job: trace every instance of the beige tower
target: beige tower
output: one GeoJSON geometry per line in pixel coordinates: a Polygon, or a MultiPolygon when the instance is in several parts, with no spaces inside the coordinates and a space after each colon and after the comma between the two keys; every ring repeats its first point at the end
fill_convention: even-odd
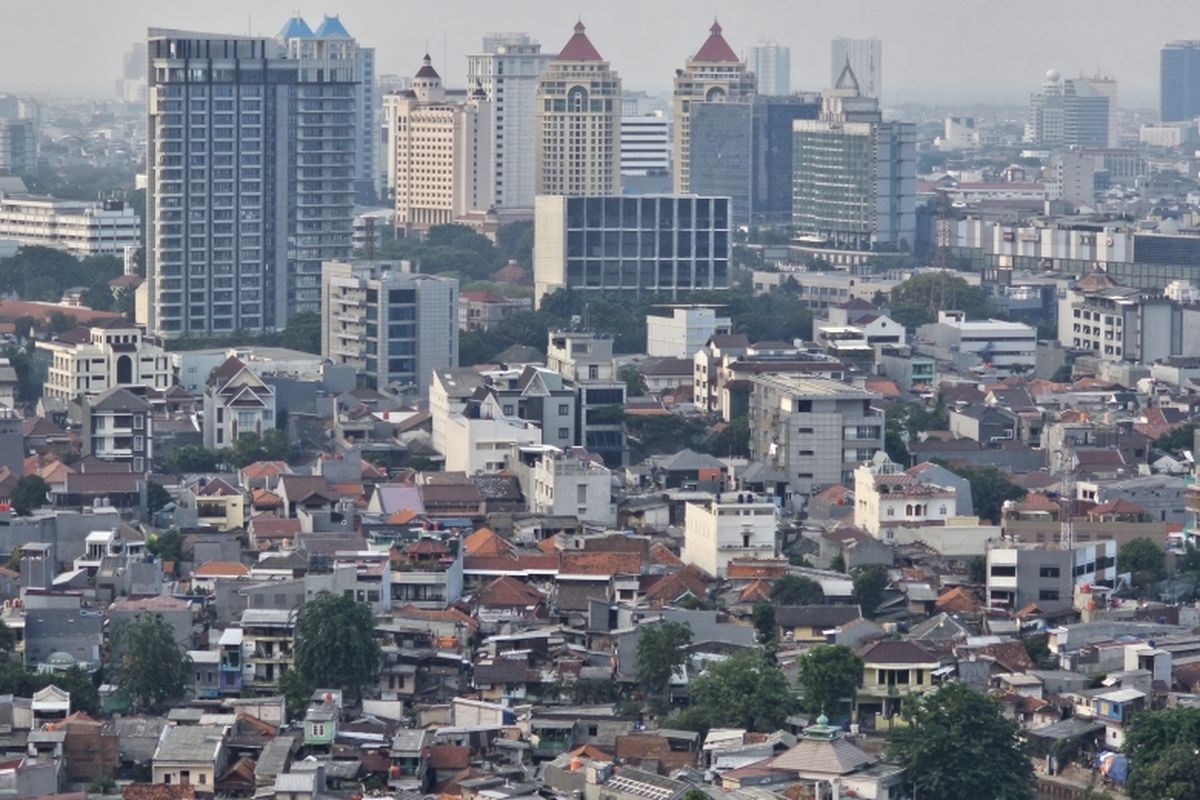
{"type": "Polygon", "coordinates": [[[489,101],[478,88],[464,103],[448,102],[440,78],[427,54],[415,76],[411,90],[385,97],[391,128],[390,141],[394,150],[396,227],[406,233],[426,230],[434,225],[449,224],[471,211],[489,207],[491,200],[490,120],[489,101]]]}
{"type": "Polygon", "coordinates": [[[674,84],[673,116],[674,120],[673,145],[673,187],[675,193],[690,193],[690,124],[692,103],[708,102],[743,101],[756,93],[755,76],[738,57],[723,37],[721,27],[715,19],[710,29],[710,35],[696,54],[689,59],[683,69],[676,72],[674,84]]]}
{"type": "Polygon", "coordinates": [[[620,134],[621,88],[620,77],[600,55],[586,35],[583,22],[575,24],[573,36],[537,82],[536,101],[537,127],[535,192],[539,195],[587,196],[620,194],[620,134]]]}

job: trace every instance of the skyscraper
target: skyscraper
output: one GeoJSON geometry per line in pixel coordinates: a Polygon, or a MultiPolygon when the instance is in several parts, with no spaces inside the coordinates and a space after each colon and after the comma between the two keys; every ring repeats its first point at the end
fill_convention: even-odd
{"type": "Polygon", "coordinates": [[[840,37],[832,40],[831,47],[831,85],[835,85],[845,66],[849,64],[858,81],[861,95],[881,100],[882,56],[882,42],[878,39],[855,39],[840,37]]]}
{"type": "Polygon", "coordinates": [[[480,86],[489,101],[491,149],[494,173],[492,178],[493,194],[490,205],[500,208],[532,208],[535,178],[535,132],[536,80],[553,60],[553,55],[541,52],[541,45],[526,33],[492,33],[484,36],[481,52],[468,56],[468,87],[480,86]]]}
{"type": "Polygon", "coordinates": [[[1026,140],[1043,147],[1094,147],[1104,148],[1116,145],[1116,104],[1117,82],[1106,78],[1083,78],[1062,80],[1058,70],[1051,69],[1046,74],[1046,79],[1041,91],[1031,96],[1029,119],[1026,132],[1026,140]]]}
{"type": "Polygon", "coordinates": [[[375,191],[379,140],[375,121],[379,103],[375,78],[375,48],[359,46],[357,50],[356,60],[357,102],[360,117],[356,124],[359,141],[356,149],[355,192],[356,200],[365,205],[376,200],[375,191]]]}
{"type": "Polygon", "coordinates": [[[586,35],[583,23],[577,21],[572,38],[536,81],[536,194],[574,196],[615,195],[620,193],[620,136],[621,78],[600,55],[586,35]]]}
{"type": "Polygon", "coordinates": [[[790,48],[770,41],[763,41],[747,49],[746,56],[747,67],[754,73],[757,83],[757,90],[760,95],[781,96],[790,94],[790,48]]]}
{"type": "Polygon", "coordinates": [[[165,336],[224,334],[234,331],[259,332],[282,328],[294,313],[320,310],[321,261],[350,256],[358,115],[356,44],[336,17],[327,17],[315,33],[299,18],[290,19],[275,39],[151,29],[148,36],[148,119],[146,253],[149,330],[165,336]]]}
{"type": "Polygon", "coordinates": [[[673,115],[674,191],[681,194],[690,192],[689,170],[690,166],[691,105],[700,102],[735,102],[755,95],[755,77],[737,56],[722,35],[722,28],[715,20],[710,28],[710,34],[699,50],[689,59],[682,70],[677,71],[674,83],[673,115]]]}
{"type": "Polygon", "coordinates": [[[1183,40],[1168,43],[1162,48],[1160,63],[1160,116],[1162,122],[1189,121],[1200,116],[1200,40],[1183,40]]]}
{"type": "Polygon", "coordinates": [[[834,88],[823,93],[820,119],[794,121],[793,192],[793,232],[816,252],[836,263],[854,261],[858,256],[840,255],[835,251],[892,252],[913,248],[916,234],[916,211],[915,126],[911,123],[882,121],[877,99],[863,96],[850,66],[846,65],[834,88]]]}
{"type": "Polygon", "coordinates": [[[490,102],[478,87],[465,102],[448,101],[439,75],[426,54],[410,90],[386,97],[392,128],[389,140],[394,150],[396,183],[394,187],[396,226],[408,232],[426,230],[431,226],[452,223],[470,211],[488,207],[492,199],[491,130],[490,102]]]}

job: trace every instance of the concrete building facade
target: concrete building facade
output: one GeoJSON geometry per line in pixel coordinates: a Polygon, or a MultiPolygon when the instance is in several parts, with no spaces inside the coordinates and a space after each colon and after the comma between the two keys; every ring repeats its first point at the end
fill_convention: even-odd
{"type": "Polygon", "coordinates": [[[710,501],[686,503],[684,541],[680,559],[714,576],[724,578],[729,562],[734,559],[760,559],[773,558],[776,554],[776,506],[773,498],[757,496],[751,493],[731,493],[718,495],[710,501]]]}
{"type": "Polygon", "coordinates": [[[164,392],[173,384],[173,371],[169,354],[160,347],[146,340],[140,327],[121,319],[95,324],[87,329],[87,338],[83,340],[64,334],[48,341],[36,343],[36,348],[50,353],[50,363],[44,387],[44,396],[70,401],[79,396],[94,397],[112,388],[141,386],[164,392]]]}
{"type": "Polygon", "coordinates": [[[758,93],[762,95],[783,96],[790,94],[790,47],[778,44],[773,41],[764,40],[746,49],[744,59],[750,71],[755,75],[758,93]]]}
{"type": "Polygon", "coordinates": [[[647,355],[654,357],[664,357],[692,359],[714,335],[727,335],[732,332],[731,318],[719,315],[719,307],[694,305],[684,306],[665,305],[653,308],[647,316],[647,355]]]}
{"type": "Polygon", "coordinates": [[[42,246],[66,251],[80,258],[98,255],[124,256],[126,248],[141,247],[141,220],[132,208],[119,199],[110,199],[98,202],[66,200],[44,197],[0,193],[0,239],[11,239],[21,246],[42,246]]]}

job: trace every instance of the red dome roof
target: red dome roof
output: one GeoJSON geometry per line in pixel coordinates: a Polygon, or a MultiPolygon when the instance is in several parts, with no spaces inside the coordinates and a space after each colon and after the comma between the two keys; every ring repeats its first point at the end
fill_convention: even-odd
{"type": "Polygon", "coordinates": [[[557,60],[562,61],[604,61],[585,33],[585,27],[581,20],[574,25],[574,34],[558,55],[557,60]]]}
{"type": "Polygon", "coordinates": [[[692,62],[738,62],[739,59],[722,35],[722,28],[715,19],[710,29],[710,35],[696,54],[692,58],[692,62]]]}

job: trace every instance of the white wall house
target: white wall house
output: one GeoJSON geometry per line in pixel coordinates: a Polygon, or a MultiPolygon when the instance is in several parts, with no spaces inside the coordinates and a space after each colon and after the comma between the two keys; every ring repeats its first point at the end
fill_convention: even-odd
{"type": "Polygon", "coordinates": [[[683,562],[696,566],[713,576],[724,576],[728,563],[734,558],[773,558],[776,554],[776,506],[773,499],[757,496],[751,493],[726,493],[708,501],[687,503],[685,515],[685,537],[681,555],[683,562]]]}

